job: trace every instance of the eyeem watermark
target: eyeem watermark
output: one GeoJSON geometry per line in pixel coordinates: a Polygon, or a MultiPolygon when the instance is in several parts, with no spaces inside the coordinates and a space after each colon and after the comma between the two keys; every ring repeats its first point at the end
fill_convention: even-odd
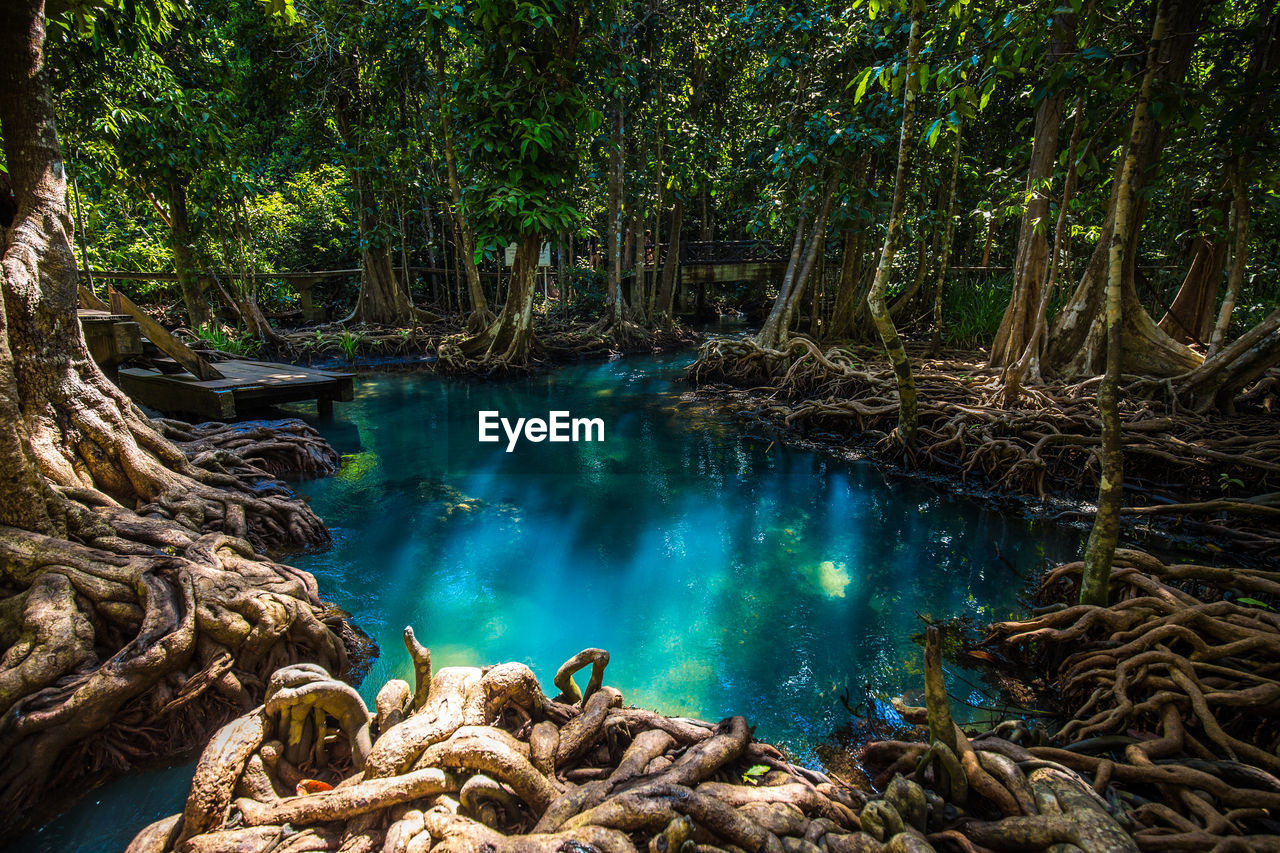
{"type": "Polygon", "coordinates": [[[478,414],[478,441],[482,443],[496,443],[502,441],[499,429],[505,434],[507,443],[506,452],[512,452],[522,437],[527,441],[538,443],[545,441],[556,443],[604,441],[604,420],[600,418],[575,418],[567,411],[550,411],[547,418],[519,418],[513,421],[500,415],[497,410],[480,410],[478,414]]]}

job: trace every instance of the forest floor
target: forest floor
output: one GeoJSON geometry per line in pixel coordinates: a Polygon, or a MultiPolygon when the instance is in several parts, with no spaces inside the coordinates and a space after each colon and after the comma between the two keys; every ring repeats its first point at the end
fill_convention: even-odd
{"type": "MultiPolygon", "coordinates": [[[[385,367],[400,364],[422,366],[445,373],[484,376],[495,373],[495,366],[473,363],[454,363],[446,354],[467,337],[462,317],[446,317],[437,322],[408,328],[330,323],[281,331],[283,346],[261,351],[260,357],[302,364],[316,364],[385,367]]],[[[678,322],[653,329],[629,326],[627,335],[621,338],[600,329],[599,325],[545,314],[535,314],[533,328],[534,342],[528,363],[504,366],[503,372],[534,372],[581,359],[628,353],[642,353],[691,347],[703,340],[700,334],[678,322]]],[[[193,348],[215,358],[246,357],[237,353],[218,350],[205,341],[192,341],[193,348]]]]}
{"type": "MultiPolygon", "coordinates": [[[[1100,443],[1101,427],[1094,400],[1097,380],[1032,386],[1017,401],[1007,402],[998,372],[987,368],[982,353],[953,351],[927,358],[921,346],[911,351],[919,402],[919,444],[909,451],[890,436],[898,420],[895,374],[880,351],[869,347],[820,348],[805,338],[793,338],[780,350],[764,350],[746,340],[717,338],[706,342],[687,374],[698,398],[721,405],[782,440],[888,463],[905,472],[937,478],[994,495],[1031,500],[1041,512],[1060,520],[1091,520],[1099,473],[1095,449],[1100,443]]],[[[1273,399],[1244,400],[1234,415],[1192,412],[1137,393],[1125,393],[1122,400],[1126,460],[1126,522],[1187,542],[1207,542],[1253,560],[1272,559],[1280,553],[1280,419],[1273,399]]]]}

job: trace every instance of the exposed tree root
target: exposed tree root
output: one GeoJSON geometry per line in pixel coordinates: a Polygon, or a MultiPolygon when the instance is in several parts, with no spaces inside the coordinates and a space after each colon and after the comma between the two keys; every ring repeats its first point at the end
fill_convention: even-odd
{"type": "MultiPolygon", "coordinates": [[[[129,853],[230,849],[266,852],[283,837],[317,839],[305,849],[412,851],[689,851],[693,850],[812,851],[932,850],[918,828],[898,824],[893,832],[877,830],[887,845],[859,829],[867,796],[816,772],[789,765],[773,747],[753,742],[745,719],[736,716],[716,724],[624,708],[618,691],[602,683],[608,654],[589,648],[565,664],[556,676],[561,696],[548,698],[524,664],[504,664],[486,668],[452,667],[431,673],[428,653],[406,632],[419,685],[391,681],[378,696],[379,723],[363,772],[357,771],[358,737],[336,715],[315,713],[282,694],[226,727],[204,753],[184,814],[160,821],[137,835],[129,853]],[[590,665],[593,673],[584,692],[572,681],[573,673],[590,665]],[[298,781],[303,776],[328,783],[333,789],[302,795],[318,785],[298,781]],[[755,765],[765,765],[766,773],[744,774],[755,765]],[[299,718],[314,721],[310,728],[296,724],[299,718]]],[[[341,691],[339,682],[307,681],[341,691]]]]}
{"type": "MultiPolygon", "coordinates": [[[[1042,498],[1051,492],[1085,498],[1097,493],[1097,459],[1101,428],[1094,399],[1096,379],[1072,385],[1058,384],[1024,390],[1018,401],[1007,402],[999,376],[975,362],[926,359],[916,367],[919,402],[919,441],[913,453],[887,439],[897,422],[897,397],[893,371],[874,354],[863,360],[856,351],[840,347],[824,350],[805,337],[792,337],[778,350],[764,349],[750,339],[714,339],[704,344],[687,375],[696,384],[722,383],[752,387],[745,413],[793,429],[875,439],[878,452],[904,463],[1042,498]]],[[[1127,396],[1121,402],[1126,459],[1133,460],[1134,481],[1173,500],[1203,505],[1185,507],[1180,516],[1225,513],[1226,521],[1195,522],[1201,531],[1224,535],[1261,553],[1280,553],[1271,510],[1280,502],[1280,433],[1275,416],[1259,411],[1228,417],[1169,407],[1156,401],[1127,396]],[[1256,511],[1207,502],[1222,499],[1227,492],[1261,496],[1249,501],[1256,511]]]]}
{"type": "Polygon", "coordinates": [[[137,463],[150,478],[149,497],[127,506],[97,488],[66,483],[51,486],[66,521],[67,538],[0,526],[0,647],[0,756],[0,824],[11,829],[30,819],[52,789],[73,790],[81,780],[123,770],[141,760],[188,751],[220,723],[261,701],[269,673],[298,660],[314,661],[342,674],[348,671],[348,650],[359,643],[342,614],[323,603],[310,574],[266,559],[260,550],[325,545],[329,537],[321,521],[272,474],[298,469],[311,476],[333,470],[335,454],[314,431],[300,422],[189,425],[157,420],[137,439],[177,470],[167,470],[142,457],[137,463]]]}
{"type": "Polygon", "coordinates": [[[1275,752],[1280,736],[1280,619],[1270,607],[1280,600],[1280,573],[1164,564],[1144,552],[1118,550],[1109,607],[1071,606],[1078,594],[1081,563],[1066,564],[1049,573],[1036,592],[1041,613],[1027,620],[994,624],[985,646],[1044,673],[1043,691],[1058,702],[1070,720],[1051,740],[1015,721],[972,739],[957,729],[958,746],[880,740],[863,748],[862,762],[897,813],[880,815],[888,827],[909,819],[916,796],[904,786],[904,775],[924,786],[929,808],[928,838],[943,850],[1280,850],[1280,761],[1275,752]]]}

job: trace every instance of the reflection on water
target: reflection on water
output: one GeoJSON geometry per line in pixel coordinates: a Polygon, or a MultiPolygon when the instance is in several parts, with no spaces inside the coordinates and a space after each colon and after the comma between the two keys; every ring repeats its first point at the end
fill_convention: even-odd
{"type": "MultiPolygon", "coordinates": [[[[848,687],[857,703],[865,690],[885,698],[919,686],[921,652],[909,637],[921,629],[920,617],[970,616],[978,622],[1010,615],[1027,576],[1045,561],[1074,554],[1078,535],[1008,517],[920,484],[887,479],[874,466],[833,460],[749,435],[730,418],[679,398],[682,388],[668,380],[683,362],[668,356],[572,366],[548,375],[498,384],[450,382],[419,374],[365,377],[355,399],[320,428],[345,457],[338,476],[300,486],[334,533],[332,550],[292,560],[317,576],[323,593],[350,612],[383,650],[361,690],[369,703],[387,678],[413,678],[400,636],[411,624],[439,666],[517,661],[527,662],[548,687],[557,665],[584,647],[603,647],[613,655],[606,677],[630,703],[715,720],[736,712],[749,716],[758,736],[783,745],[804,762],[815,763],[815,745],[849,718],[838,697],[848,687]],[[553,409],[606,420],[603,444],[520,444],[514,453],[477,441],[476,413],[483,408],[514,417],[544,417],[553,409]]],[[[93,800],[169,790],[170,801],[110,839],[78,834],[110,807],[85,805],[50,828],[51,849],[120,849],[140,824],[181,807],[181,771],[125,779],[93,800]]]]}

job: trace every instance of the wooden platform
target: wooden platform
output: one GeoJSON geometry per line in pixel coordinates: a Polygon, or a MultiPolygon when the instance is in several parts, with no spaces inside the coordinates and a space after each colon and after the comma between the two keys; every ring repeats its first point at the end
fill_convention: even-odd
{"type": "Polygon", "coordinates": [[[165,413],[191,415],[204,419],[225,420],[244,414],[250,410],[280,403],[316,400],[321,415],[330,412],[334,401],[348,402],[353,399],[353,375],[284,364],[244,360],[228,360],[215,364],[224,378],[201,381],[187,372],[167,374],[139,368],[124,368],[119,371],[119,386],[140,403],[165,413]]]}

